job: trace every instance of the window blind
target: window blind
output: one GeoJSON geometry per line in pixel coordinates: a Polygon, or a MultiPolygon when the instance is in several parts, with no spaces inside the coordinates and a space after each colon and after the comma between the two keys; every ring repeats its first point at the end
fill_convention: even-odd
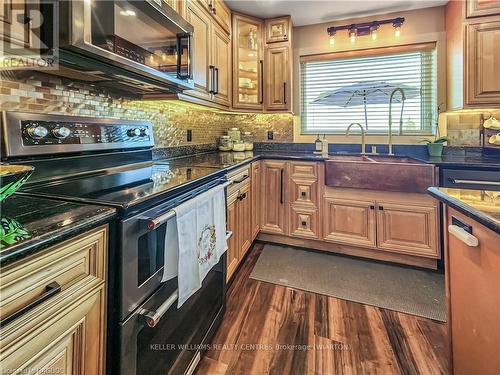
{"type": "MultiPolygon", "coordinates": [[[[434,47],[428,50],[392,53],[368,56],[322,59],[307,58],[301,59],[300,69],[301,89],[301,125],[303,134],[327,133],[325,134],[345,133],[346,127],[353,122],[357,122],[364,126],[368,134],[388,133],[390,91],[397,87],[402,87],[407,97],[404,106],[402,130],[404,134],[432,134],[437,115],[436,70],[436,52],[434,47]],[[367,121],[365,121],[365,100],[367,121]]],[[[396,93],[392,108],[393,133],[399,133],[399,121],[401,108],[400,93],[396,93]]]]}

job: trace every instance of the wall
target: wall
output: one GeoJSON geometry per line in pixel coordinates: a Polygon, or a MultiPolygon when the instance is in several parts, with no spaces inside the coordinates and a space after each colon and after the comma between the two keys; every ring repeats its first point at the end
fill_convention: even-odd
{"type": "Polygon", "coordinates": [[[293,142],[293,122],[291,114],[241,114],[227,113],[177,101],[136,101],[124,99],[90,85],[40,73],[25,73],[21,75],[0,77],[0,110],[22,111],[112,118],[150,120],[153,124],[156,147],[167,147],[198,144],[215,144],[220,136],[226,133],[228,128],[237,127],[244,131],[252,131],[256,141],[267,141],[267,130],[274,130],[274,141],[283,142],[293,142]],[[193,142],[186,142],[186,129],[193,129],[193,142]]]}
{"type": "MultiPolygon", "coordinates": [[[[429,42],[436,42],[437,55],[438,87],[438,103],[446,103],[446,63],[444,6],[409,11],[376,15],[368,17],[337,21],[294,28],[294,51],[293,55],[294,75],[294,99],[295,107],[294,112],[299,115],[300,109],[299,82],[300,56],[382,47],[429,42]],[[347,31],[339,31],[335,38],[335,45],[330,47],[329,38],[326,29],[331,26],[365,22],[396,17],[406,17],[399,39],[394,36],[394,30],[391,25],[384,25],[379,28],[377,40],[373,41],[370,36],[359,37],[354,44],[350,42],[347,31]]],[[[294,116],[294,141],[299,142],[312,142],[316,136],[300,135],[300,117],[294,116]]],[[[416,143],[423,137],[403,136],[394,136],[394,143],[416,143]]],[[[351,143],[354,139],[343,136],[329,136],[330,142],[351,143]]],[[[387,136],[368,136],[369,142],[378,143],[386,143],[387,136]]]]}

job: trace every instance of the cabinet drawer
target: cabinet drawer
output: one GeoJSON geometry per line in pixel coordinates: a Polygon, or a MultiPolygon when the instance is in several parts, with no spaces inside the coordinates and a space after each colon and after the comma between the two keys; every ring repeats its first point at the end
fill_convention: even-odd
{"type": "Polygon", "coordinates": [[[4,319],[32,303],[39,300],[43,295],[47,295],[48,286],[60,286],[61,292],[56,292],[35,307],[37,309],[52,304],[51,300],[72,286],[80,282],[86,284],[92,280],[104,282],[106,277],[107,226],[96,229],[49,248],[32,256],[2,268],[2,272],[0,276],[0,293],[2,297],[0,301],[0,318],[4,319]]]}
{"type": "Polygon", "coordinates": [[[291,203],[293,204],[310,205],[316,207],[318,202],[318,185],[316,181],[312,180],[306,181],[305,179],[300,181],[292,181],[291,192],[291,203]]]}
{"type": "Polygon", "coordinates": [[[317,163],[313,162],[290,162],[290,177],[293,179],[308,179],[317,180],[318,174],[318,167],[317,163]]]}
{"type": "Polygon", "coordinates": [[[295,237],[299,237],[315,239],[319,239],[318,211],[315,209],[304,207],[292,207],[291,212],[290,221],[291,219],[290,228],[290,235],[295,237]]]}
{"type": "Polygon", "coordinates": [[[228,186],[227,191],[228,196],[232,195],[238,190],[242,189],[250,184],[250,166],[246,166],[230,172],[229,172],[227,176],[228,180],[232,182],[232,184],[228,186]]]}

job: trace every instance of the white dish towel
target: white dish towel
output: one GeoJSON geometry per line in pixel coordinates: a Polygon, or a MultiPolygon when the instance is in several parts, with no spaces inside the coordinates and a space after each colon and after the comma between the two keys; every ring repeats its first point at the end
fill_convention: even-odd
{"type": "MultiPolygon", "coordinates": [[[[164,273],[162,282],[174,277],[177,270],[179,295],[178,302],[178,308],[200,288],[204,279],[212,267],[219,262],[220,258],[227,249],[226,228],[226,206],[224,190],[224,185],[219,185],[196,197],[183,203],[174,209],[176,213],[175,219],[171,220],[176,222],[177,242],[174,234],[166,240],[164,273]],[[178,258],[176,271],[175,269],[176,254],[178,258]]],[[[172,232],[172,228],[169,221],[167,228],[167,235],[172,232]]]]}

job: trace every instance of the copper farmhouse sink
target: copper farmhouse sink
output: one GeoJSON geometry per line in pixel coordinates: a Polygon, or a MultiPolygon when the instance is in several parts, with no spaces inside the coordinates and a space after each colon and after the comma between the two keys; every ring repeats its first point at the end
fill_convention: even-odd
{"type": "Polygon", "coordinates": [[[325,182],[327,186],[346,188],[368,189],[373,190],[425,193],[428,187],[435,186],[436,180],[435,166],[421,162],[412,158],[404,157],[377,155],[370,156],[362,155],[334,155],[325,161],[325,182]]]}

